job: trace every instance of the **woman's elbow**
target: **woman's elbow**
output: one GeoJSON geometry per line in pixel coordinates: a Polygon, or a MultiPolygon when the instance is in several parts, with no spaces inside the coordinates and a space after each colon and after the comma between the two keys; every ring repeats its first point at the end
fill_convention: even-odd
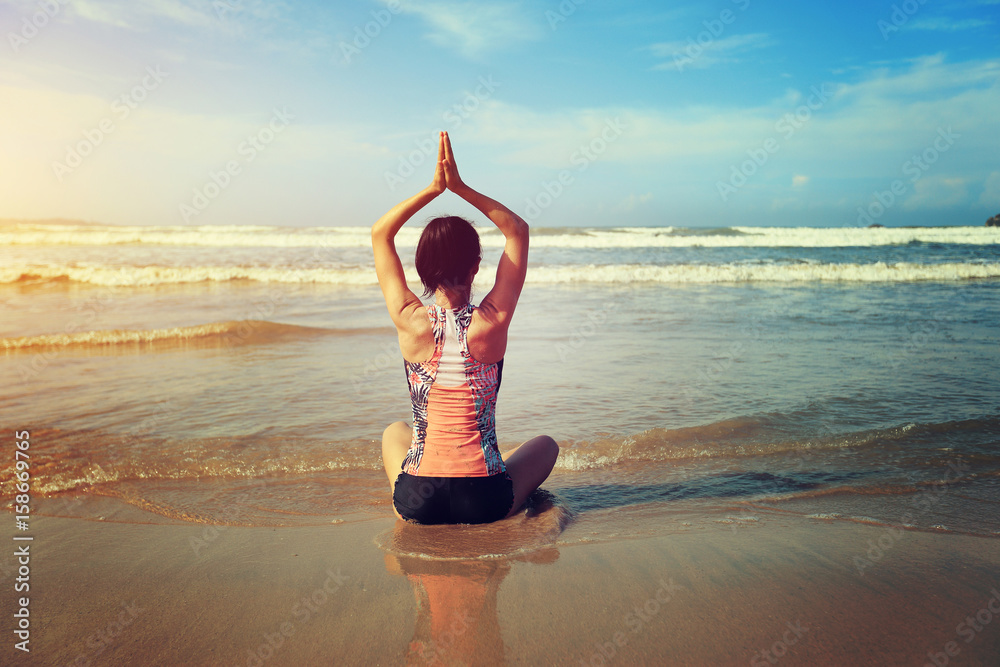
{"type": "Polygon", "coordinates": [[[383,243],[389,238],[388,227],[382,220],[378,220],[371,228],[371,237],[373,244],[382,242],[383,243]]]}
{"type": "Polygon", "coordinates": [[[528,240],[530,231],[527,223],[519,216],[513,214],[510,226],[510,232],[507,236],[512,237],[525,242],[528,240]]]}

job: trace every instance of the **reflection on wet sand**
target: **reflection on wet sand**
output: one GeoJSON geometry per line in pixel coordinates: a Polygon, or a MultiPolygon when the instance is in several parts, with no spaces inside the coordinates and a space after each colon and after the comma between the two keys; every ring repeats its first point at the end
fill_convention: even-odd
{"type": "Polygon", "coordinates": [[[388,573],[406,576],[413,589],[416,605],[415,632],[404,657],[406,664],[495,664],[504,662],[504,646],[497,611],[497,597],[501,584],[515,560],[540,564],[554,563],[559,557],[558,549],[551,545],[571,519],[568,509],[546,496],[526,513],[501,522],[479,526],[459,525],[422,526],[398,520],[392,530],[375,540],[386,551],[385,562],[388,573]]]}

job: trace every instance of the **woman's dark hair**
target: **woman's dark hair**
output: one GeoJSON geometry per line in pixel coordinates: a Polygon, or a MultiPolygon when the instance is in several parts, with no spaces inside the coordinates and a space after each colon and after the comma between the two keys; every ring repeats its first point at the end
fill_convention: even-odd
{"type": "Polygon", "coordinates": [[[415,256],[415,266],[425,290],[423,296],[427,297],[435,293],[439,287],[465,286],[470,273],[481,258],[482,253],[479,235],[472,223],[462,217],[454,216],[444,216],[431,219],[423,230],[417,245],[415,256]]]}

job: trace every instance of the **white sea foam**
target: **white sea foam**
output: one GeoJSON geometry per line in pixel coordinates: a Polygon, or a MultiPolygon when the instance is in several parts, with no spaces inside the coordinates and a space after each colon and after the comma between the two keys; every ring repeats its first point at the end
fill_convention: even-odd
{"type": "Polygon", "coordinates": [[[904,262],[892,263],[876,262],[867,264],[845,263],[745,264],[612,265],[601,265],[532,268],[528,274],[528,283],[605,283],[618,284],[641,283],[720,283],[775,282],[785,283],[826,281],[837,282],[885,282],[944,281],[995,278],[1000,277],[1000,263],[956,263],[922,264],[904,262]]]}
{"type": "MultiPolygon", "coordinates": [[[[161,245],[215,247],[318,247],[341,248],[368,247],[371,243],[370,229],[357,227],[329,228],[294,228],[239,226],[120,226],[18,225],[0,229],[0,245],[161,245]]],[[[400,242],[415,241],[420,229],[406,229],[400,232],[400,242]]]]}
{"type": "Polygon", "coordinates": [[[322,333],[340,333],[342,331],[299,326],[256,320],[219,322],[183,327],[141,330],[92,330],[9,338],[0,338],[0,348],[7,351],[32,350],[38,348],[99,347],[203,341],[217,341],[230,345],[276,339],[281,336],[317,334],[322,333]]]}
{"type": "MultiPolygon", "coordinates": [[[[597,229],[593,228],[537,229],[532,237],[532,247],[590,248],[745,247],[860,247],[922,243],[973,245],[990,245],[1000,243],[1000,229],[983,226],[975,227],[882,228],[791,228],[737,227],[713,230],[666,227],[597,229]]],[[[87,226],[20,224],[0,228],[0,245],[167,245],[221,247],[301,247],[360,248],[370,246],[370,229],[366,227],[319,227],[297,228],[241,226],[87,226]]],[[[495,229],[479,224],[485,247],[501,247],[504,239],[495,229]]],[[[403,227],[398,237],[399,244],[415,246],[421,227],[403,227]]]]}
{"type": "MultiPolygon", "coordinates": [[[[947,281],[1000,278],[1000,263],[954,262],[932,264],[875,262],[866,264],[848,263],[754,263],[647,265],[632,264],[540,266],[529,269],[526,282],[534,284],[600,283],[605,284],[694,284],[772,282],[782,283],[843,282],[860,283],[877,282],[947,281]]],[[[362,286],[377,284],[374,269],[336,269],[277,267],[204,266],[182,267],[51,266],[14,265],[0,268],[0,283],[44,281],[65,281],[106,286],[151,286],[169,284],[247,280],[266,283],[351,285],[362,286]]],[[[495,267],[482,267],[483,282],[476,282],[476,290],[488,289],[495,267]]],[[[419,285],[419,278],[412,268],[405,273],[411,285],[419,285]]]]}
{"type": "MultiPolygon", "coordinates": [[[[302,269],[289,267],[219,267],[204,266],[184,267],[160,267],[154,266],[132,267],[98,266],[77,267],[49,266],[16,266],[0,267],[0,283],[62,280],[104,286],[145,286],[205,282],[222,282],[244,280],[268,283],[322,283],[344,285],[371,285],[378,284],[373,270],[302,269]]],[[[406,275],[413,284],[418,284],[420,278],[412,271],[406,275]]]]}

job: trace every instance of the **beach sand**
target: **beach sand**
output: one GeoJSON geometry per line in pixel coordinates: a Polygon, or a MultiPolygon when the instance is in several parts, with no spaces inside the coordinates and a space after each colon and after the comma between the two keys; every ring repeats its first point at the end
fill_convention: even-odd
{"type": "MultiPolygon", "coordinates": [[[[910,531],[890,536],[885,527],[779,515],[739,527],[706,528],[668,536],[587,541],[587,521],[576,521],[552,545],[505,558],[437,560],[402,555],[409,545],[420,552],[419,538],[390,518],[318,527],[222,527],[169,521],[147,524],[36,516],[31,523],[30,655],[14,650],[9,630],[2,663],[52,665],[573,664],[764,665],[924,665],[934,654],[940,664],[1000,665],[1000,615],[988,610],[1000,608],[1000,552],[994,539],[910,531]]],[[[3,608],[14,608],[8,556],[3,608]]]]}

